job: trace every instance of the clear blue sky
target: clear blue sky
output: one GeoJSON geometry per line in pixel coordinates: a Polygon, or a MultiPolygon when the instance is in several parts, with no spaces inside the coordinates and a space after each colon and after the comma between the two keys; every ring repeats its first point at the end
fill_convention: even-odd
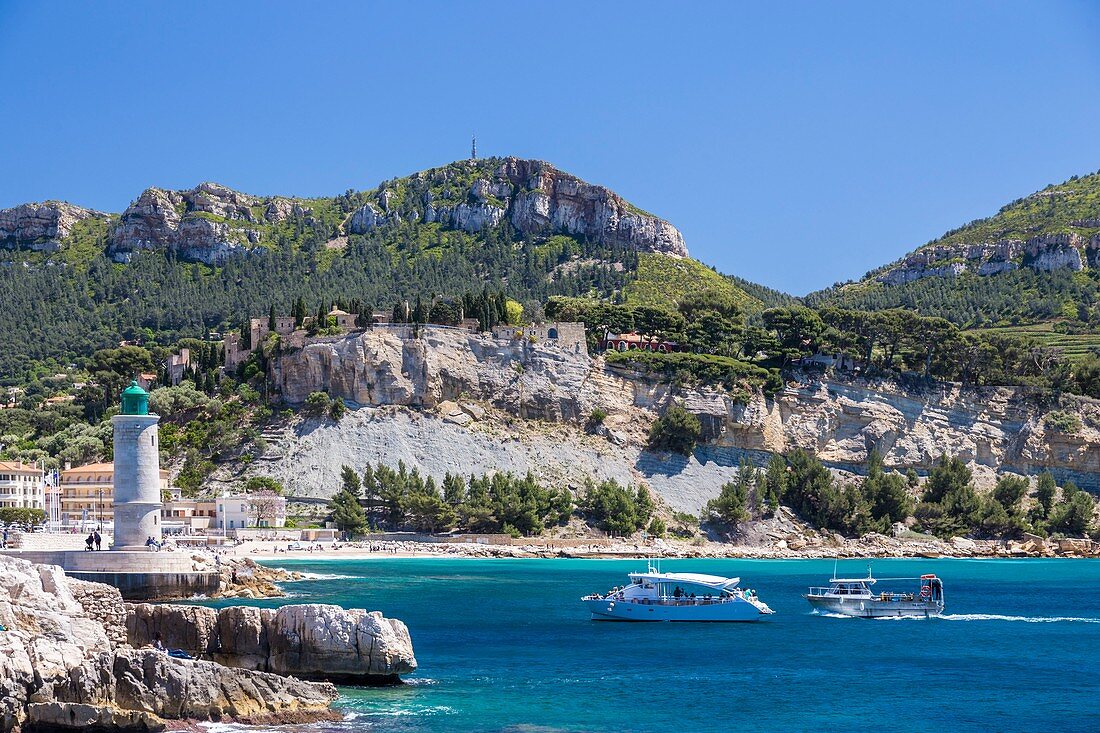
{"type": "Polygon", "coordinates": [[[777,10],[764,3],[298,2],[0,2],[0,207],[51,197],[118,212],[149,185],[186,188],[210,179],[256,194],[330,195],[468,156],[470,133],[476,131],[481,154],[539,157],[591,181],[604,184],[680,227],[694,256],[722,270],[798,294],[860,275],[952,228],[1052,182],[1100,168],[1100,4],[1080,2],[787,3],[777,10]]]}

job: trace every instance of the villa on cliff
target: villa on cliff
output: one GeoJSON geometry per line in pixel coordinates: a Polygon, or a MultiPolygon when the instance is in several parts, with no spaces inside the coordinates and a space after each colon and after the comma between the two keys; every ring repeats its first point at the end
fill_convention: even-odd
{"type": "Polygon", "coordinates": [[[640,334],[634,331],[616,334],[608,331],[600,341],[599,346],[602,351],[621,351],[638,350],[665,353],[679,352],[683,349],[679,343],[658,337],[645,334],[640,334]]]}

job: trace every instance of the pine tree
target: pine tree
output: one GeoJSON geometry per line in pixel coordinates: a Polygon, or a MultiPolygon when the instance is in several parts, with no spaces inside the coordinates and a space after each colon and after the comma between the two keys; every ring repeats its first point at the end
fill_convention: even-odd
{"type": "Polygon", "coordinates": [[[329,504],[332,511],[332,520],[340,531],[352,536],[363,533],[367,526],[367,517],[359,501],[358,496],[346,489],[341,489],[333,498],[329,504]]]}

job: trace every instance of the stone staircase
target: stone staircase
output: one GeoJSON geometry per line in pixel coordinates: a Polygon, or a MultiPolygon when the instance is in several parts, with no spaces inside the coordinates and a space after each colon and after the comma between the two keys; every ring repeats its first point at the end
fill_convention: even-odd
{"type": "Polygon", "coordinates": [[[264,429],[259,436],[264,440],[266,447],[262,455],[258,456],[256,460],[261,462],[268,463],[276,462],[285,457],[287,451],[294,442],[294,436],[288,426],[272,426],[264,429]]]}

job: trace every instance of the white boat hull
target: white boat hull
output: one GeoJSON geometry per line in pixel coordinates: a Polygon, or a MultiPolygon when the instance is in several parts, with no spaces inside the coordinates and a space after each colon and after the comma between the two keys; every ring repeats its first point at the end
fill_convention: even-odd
{"type": "Polygon", "coordinates": [[[768,614],[749,602],[741,599],[720,603],[682,604],[672,605],[637,603],[627,601],[608,599],[587,599],[583,601],[590,611],[592,620],[610,621],[657,622],[746,622],[757,621],[768,614]]]}
{"type": "Polygon", "coordinates": [[[885,601],[874,599],[823,597],[808,595],[807,600],[817,611],[856,617],[869,618],[910,617],[930,617],[942,615],[944,604],[942,600],[885,601]]]}

